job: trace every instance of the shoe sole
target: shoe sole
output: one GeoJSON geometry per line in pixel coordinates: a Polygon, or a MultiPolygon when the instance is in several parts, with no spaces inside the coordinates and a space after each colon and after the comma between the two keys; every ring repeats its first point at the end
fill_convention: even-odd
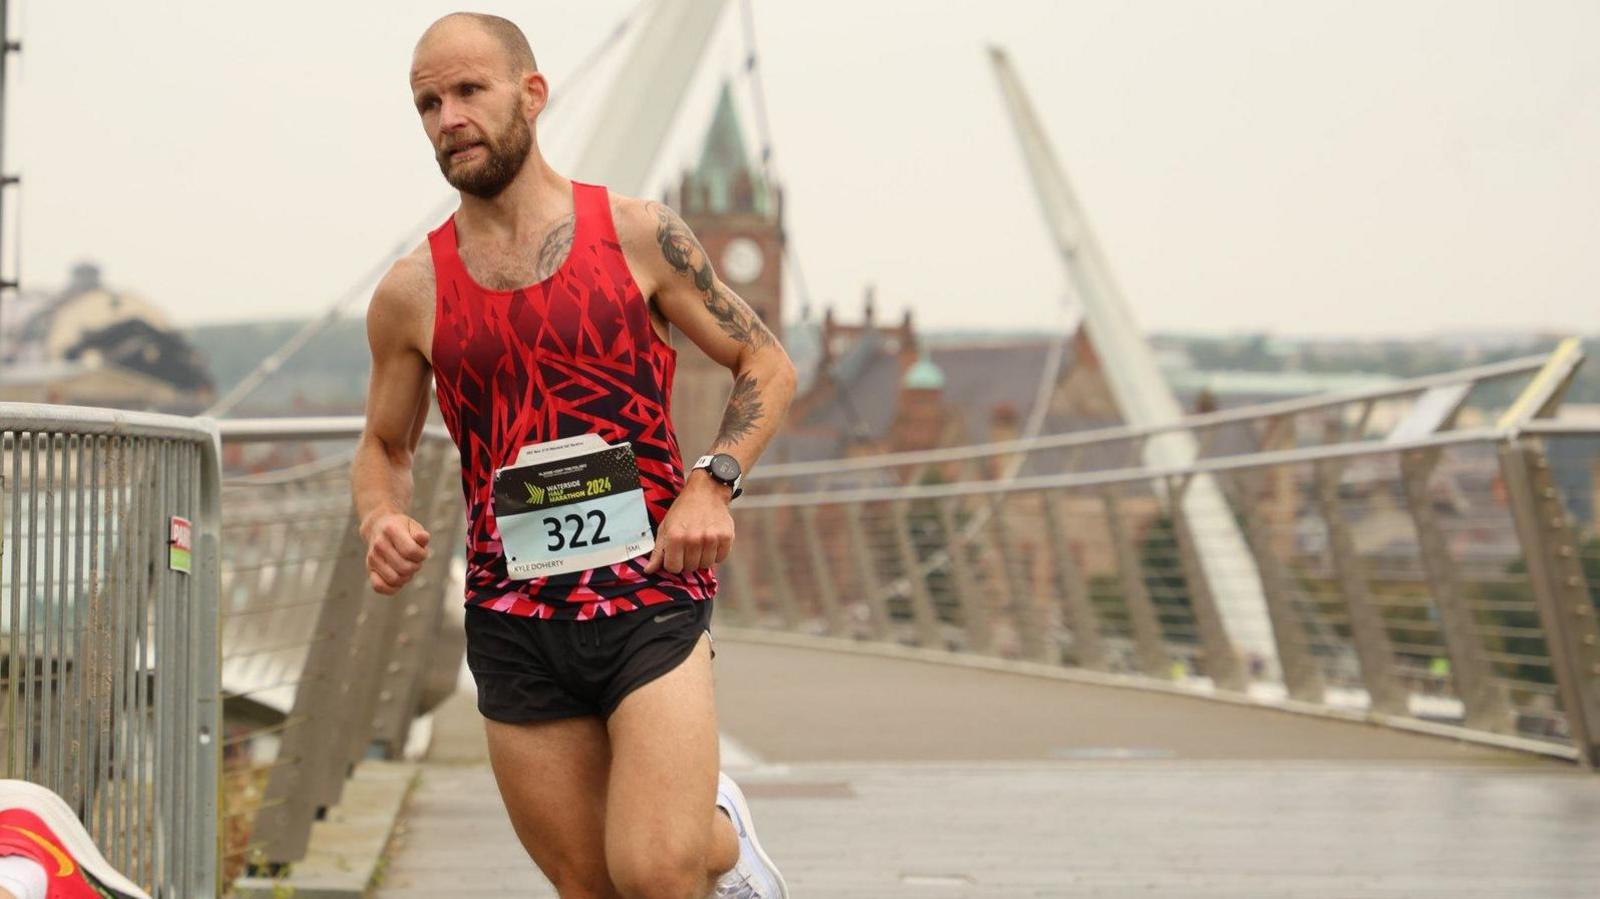
{"type": "Polygon", "coordinates": [[[742,788],[737,788],[729,793],[729,797],[734,803],[747,832],[752,846],[758,857],[777,881],[780,892],[780,899],[789,899],[789,892],[785,881],[780,871],[765,852],[755,831],[753,817],[744,796],[742,788]]]}
{"type": "Polygon", "coordinates": [[[0,809],[19,807],[35,813],[52,829],[79,866],[87,871],[106,887],[126,894],[129,899],[150,899],[150,896],[110,865],[102,855],[72,809],[55,793],[31,782],[16,780],[0,780],[0,809]]]}

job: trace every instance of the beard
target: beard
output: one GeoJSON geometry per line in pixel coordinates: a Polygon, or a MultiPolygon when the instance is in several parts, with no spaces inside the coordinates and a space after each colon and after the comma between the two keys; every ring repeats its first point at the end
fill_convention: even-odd
{"type": "Polygon", "coordinates": [[[452,164],[451,156],[461,145],[456,145],[439,151],[436,155],[442,174],[452,187],[481,199],[491,199],[499,195],[515,178],[529,155],[532,145],[531,130],[525,118],[513,112],[507,126],[497,135],[485,137],[480,143],[486,154],[485,158],[475,163],[452,164]]]}

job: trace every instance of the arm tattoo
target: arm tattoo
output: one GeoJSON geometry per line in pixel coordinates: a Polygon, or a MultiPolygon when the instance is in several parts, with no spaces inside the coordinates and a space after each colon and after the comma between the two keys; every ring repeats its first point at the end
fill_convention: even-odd
{"type": "Polygon", "coordinates": [[[756,349],[766,346],[773,342],[770,332],[739,298],[719,285],[714,285],[704,303],[725,334],[736,341],[756,349]]]}
{"type": "Polygon", "coordinates": [[[761,399],[760,390],[755,378],[748,374],[741,374],[736,379],[717,435],[710,448],[715,451],[734,444],[752,432],[760,422],[765,412],[761,399]]]}
{"type": "Polygon", "coordinates": [[[691,277],[696,289],[704,295],[704,302],[723,332],[730,338],[752,349],[760,349],[775,343],[771,333],[744,301],[717,282],[707,253],[679,217],[664,205],[652,203],[658,220],[657,241],[664,257],[677,273],[691,277]],[[698,257],[699,265],[693,263],[698,257]]]}
{"type": "Polygon", "coordinates": [[[575,232],[575,213],[567,216],[558,222],[543,241],[538,252],[534,277],[536,281],[542,281],[551,276],[565,261],[570,252],[575,232]]]}

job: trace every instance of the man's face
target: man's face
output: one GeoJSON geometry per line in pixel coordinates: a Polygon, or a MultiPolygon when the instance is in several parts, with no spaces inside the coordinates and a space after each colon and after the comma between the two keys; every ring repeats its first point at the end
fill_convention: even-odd
{"type": "Polygon", "coordinates": [[[502,53],[486,36],[472,28],[459,28],[428,37],[415,53],[411,77],[413,99],[445,179],[458,190],[485,199],[496,197],[517,175],[531,150],[532,134],[525,112],[521,84],[512,77],[502,53]]]}

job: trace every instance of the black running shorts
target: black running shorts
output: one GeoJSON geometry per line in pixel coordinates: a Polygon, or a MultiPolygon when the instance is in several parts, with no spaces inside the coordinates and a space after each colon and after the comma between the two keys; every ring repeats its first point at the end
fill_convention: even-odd
{"type": "Polygon", "coordinates": [[[692,653],[702,633],[709,633],[713,600],[698,601],[684,600],[650,606],[608,617],[584,621],[540,619],[509,614],[475,606],[466,607],[467,663],[477,685],[479,712],[486,718],[511,724],[589,715],[608,718],[627,694],[674,669],[692,653]]]}

